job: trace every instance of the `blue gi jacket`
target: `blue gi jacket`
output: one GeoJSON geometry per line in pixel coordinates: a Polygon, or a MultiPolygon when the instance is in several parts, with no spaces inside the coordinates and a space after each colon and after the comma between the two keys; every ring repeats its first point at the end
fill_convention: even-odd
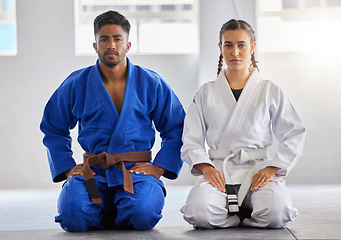
{"type": "MultiPolygon", "coordinates": [[[[74,167],[76,163],[72,156],[70,130],[79,124],[78,140],[83,150],[95,154],[106,152],[110,154],[137,151],[146,151],[151,150],[155,141],[155,129],[160,132],[162,140],[160,151],[156,155],[152,164],[166,169],[164,177],[171,179],[176,179],[183,164],[180,158],[181,138],[185,113],[180,102],[172,90],[158,74],[152,71],[132,64],[127,57],[128,69],[127,80],[122,108],[119,114],[112,100],[103,83],[100,73],[98,59],[96,65],[73,72],[56,90],[46,105],[40,127],[45,136],[43,142],[47,149],[48,159],[53,181],[58,182],[65,179],[64,172],[74,167]]],[[[123,172],[116,167],[112,167],[104,171],[95,165],[93,169],[96,173],[96,180],[107,183],[109,187],[123,184],[123,172]]],[[[158,182],[163,186],[161,181],[149,175],[137,174],[132,174],[134,182],[150,179],[158,182]]],[[[131,168],[135,163],[125,163],[127,169],[131,168]]]]}

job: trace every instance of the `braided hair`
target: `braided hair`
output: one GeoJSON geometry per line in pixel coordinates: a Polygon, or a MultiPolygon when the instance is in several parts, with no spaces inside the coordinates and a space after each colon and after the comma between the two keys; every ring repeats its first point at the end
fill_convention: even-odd
{"type": "MultiPolygon", "coordinates": [[[[222,25],[219,35],[219,41],[222,45],[222,36],[225,31],[229,30],[233,30],[242,29],[248,32],[251,40],[251,43],[255,41],[255,33],[250,24],[245,21],[241,20],[232,19],[222,25]]],[[[258,61],[255,58],[255,54],[254,52],[251,56],[251,67],[254,67],[258,69],[258,64],[257,66],[258,61]]],[[[223,65],[223,57],[221,53],[220,54],[218,64],[218,68],[217,75],[219,75],[223,65]]]]}

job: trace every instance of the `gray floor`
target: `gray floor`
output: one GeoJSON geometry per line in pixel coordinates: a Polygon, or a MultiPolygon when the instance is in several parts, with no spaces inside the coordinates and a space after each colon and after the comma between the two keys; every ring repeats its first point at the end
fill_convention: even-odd
{"type": "Polygon", "coordinates": [[[240,228],[208,230],[195,230],[183,220],[179,210],[183,204],[191,186],[169,186],[162,220],[153,230],[147,231],[97,231],[82,233],[68,233],[61,230],[59,226],[52,221],[56,212],[56,200],[58,196],[59,190],[0,190],[0,239],[9,239],[13,240],[22,239],[48,240],[89,239],[179,239],[185,240],[190,239],[282,239],[341,239],[341,185],[290,185],[288,187],[293,197],[294,204],[299,210],[299,216],[285,229],[274,230],[268,229],[240,228]]]}

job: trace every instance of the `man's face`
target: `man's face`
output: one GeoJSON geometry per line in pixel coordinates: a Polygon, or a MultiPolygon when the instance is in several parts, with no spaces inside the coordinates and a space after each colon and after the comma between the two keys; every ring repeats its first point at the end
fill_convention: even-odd
{"type": "Polygon", "coordinates": [[[100,60],[103,64],[110,68],[114,67],[124,60],[130,48],[131,44],[128,40],[128,35],[123,29],[120,25],[109,24],[101,27],[99,31],[96,35],[96,41],[93,46],[97,53],[100,60]]]}

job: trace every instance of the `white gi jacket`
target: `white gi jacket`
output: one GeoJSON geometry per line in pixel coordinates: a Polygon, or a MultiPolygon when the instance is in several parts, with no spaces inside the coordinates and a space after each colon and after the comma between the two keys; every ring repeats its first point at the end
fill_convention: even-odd
{"type": "MultiPolygon", "coordinates": [[[[201,163],[207,163],[224,173],[226,184],[242,184],[240,191],[242,195],[245,195],[251,184],[253,176],[258,170],[267,166],[279,167],[278,175],[284,176],[289,173],[302,153],[304,143],[305,129],[299,117],[291,104],[285,97],[280,88],[270,81],[261,79],[259,72],[255,69],[248,80],[237,103],[225,76],[225,70],[220,73],[216,80],[204,84],[197,92],[187,112],[185,119],[183,137],[183,145],[181,149],[181,158],[189,164],[193,176],[202,174],[192,166],[201,163]],[[271,159],[268,154],[268,147],[273,143],[273,136],[277,138],[278,146],[275,154],[271,159]],[[208,151],[206,150],[205,143],[207,143],[208,151]]],[[[245,196],[238,196],[239,203],[241,203],[245,196]]]]}

